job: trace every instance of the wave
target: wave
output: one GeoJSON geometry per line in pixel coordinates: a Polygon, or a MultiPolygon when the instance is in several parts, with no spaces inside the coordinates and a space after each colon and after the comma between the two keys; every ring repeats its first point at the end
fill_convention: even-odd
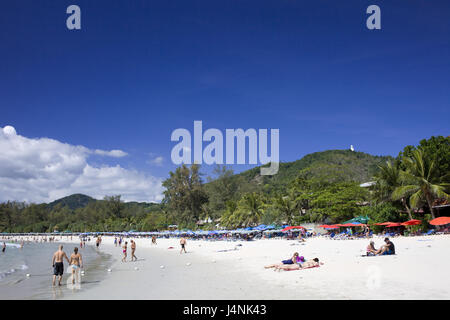
{"type": "Polygon", "coordinates": [[[9,247],[20,248],[21,247],[20,244],[10,243],[6,243],[6,246],[9,247]]]}
{"type": "Polygon", "coordinates": [[[2,270],[0,273],[0,280],[1,280],[17,272],[23,271],[28,269],[28,266],[24,264],[25,265],[21,265],[16,268],[11,268],[10,270],[6,271],[3,272],[2,270]]]}

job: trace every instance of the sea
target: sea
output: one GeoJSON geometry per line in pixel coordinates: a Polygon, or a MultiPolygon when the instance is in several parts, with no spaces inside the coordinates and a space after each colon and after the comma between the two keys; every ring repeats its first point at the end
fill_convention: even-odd
{"type": "MultiPolygon", "coordinates": [[[[57,250],[59,245],[62,244],[67,255],[69,257],[75,247],[80,247],[72,243],[50,242],[37,243],[33,242],[23,244],[25,245],[20,249],[20,244],[6,241],[6,249],[4,253],[0,252],[0,300],[15,300],[19,299],[28,300],[36,300],[75,299],[77,294],[100,284],[107,274],[106,270],[110,267],[113,261],[112,257],[93,246],[89,245],[78,250],[82,256],[84,264],[83,272],[74,286],[71,282],[71,273],[66,260],[64,263],[64,273],[62,281],[62,286],[52,286],[52,278],[53,274],[52,259],[53,253],[57,250]]],[[[0,241],[1,246],[4,241],[0,241]]]]}

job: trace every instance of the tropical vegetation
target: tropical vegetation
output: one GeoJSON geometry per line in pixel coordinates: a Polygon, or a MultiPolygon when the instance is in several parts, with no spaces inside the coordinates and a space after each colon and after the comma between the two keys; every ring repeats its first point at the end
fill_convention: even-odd
{"type": "Polygon", "coordinates": [[[339,223],[361,215],[367,215],[372,222],[395,221],[417,218],[425,220],[437,217],[434,203],[448,201],[450,190],[450,138],[440,136],[422,140],[417,146],[406,146],[396,157],[376,156],[349,150],[331,150],[309,154],[294,162],[280,163],[279,174],[272,176],[260,176],[260,166],[237,174],[225,166],[217,166],[209,177],[204,180],[200,165],[180,166],[164,181],[164,200],[160,203],[123,202],[120,195],[112,195],[99,200],[80,194],[69,196],[47,204],[33,204],[8,201],[0,204],[0,232],[47,232],[56,230],[77,232],[92,231],[149,231],[166,229],[170,225],[192,229],[199,228],[210,229],[218,227],[233,228],[252,226],[259,224],[296,224],[309,222],[326,223],[339,223]],[[370,187],[361,187],[362,182],[370,187]]]}

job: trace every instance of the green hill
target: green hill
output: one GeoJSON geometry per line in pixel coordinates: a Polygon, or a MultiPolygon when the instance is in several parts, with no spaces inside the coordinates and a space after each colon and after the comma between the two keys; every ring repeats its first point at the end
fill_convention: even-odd
{"type": "Polygon", "coordinates": [[[241,179],[249,184],[257,190],[264,191],[270,193],[273,191],[282,191],[292,181],[300,175],[308,179],[313,178],[319,179],[330,182],[347,181],[352,181],[360,183],[370,181],[377,170],[377,166],[393,159],[391,156],[374,156],[366,153],[347,150],[329,150],[321,152],[316,152],[305,156],[299,160],[291,162],[280,163],[278,174],[271,176],[260,176],[260,167],[253,168],[235,175],[234,179],[241,179]]]}
{"type": "Polygon", "coordinates": [[[85,207],[87,204],[93,201],[97,201],[97,200],[89,196],[82,194],[74,194],[54,201],[48,204],[49,209],[53,209],[55,207],[59,205],[62,207],[67,207],[72,210],[76,210],[76,209],[85,207]]]}
{"type": "MultiPolygon", "coordinates": [[[[239,184],[244,185],[238,189],[243,192],[251,190],[254,191],[262,191],[268,193],[279,191],[283,192],[290,182],[300,175],[308,179],[318,179],[322,181],[334,182],[351,181],[361,183],[370,181],[377,170],[377,166],[394,158],[387,156],[375,156],[361,152],[355,152],[348,150],[329,150],[321,152],[316,152],[305,156],[299,160],[291,162],[280,163],[279,171],[276,175],[270,176],[260,176],[260,167],[256,167],[246,171],[242,172],[231,177],[239,184]]],[[[48,206],[52,210],[56,205],[66,206],[72,210],[85,207],[89,203],[93,201],[100,201],[86,195],[80,194],[74,194],[49,203],[48,206]]],[[[150,203],[124,202],[125,207],[132,209],[157,210],[161,208],[161,204],[150,203]]],[[[207,186],[215,183],[215,180],[206,184],[207,186]]]]}

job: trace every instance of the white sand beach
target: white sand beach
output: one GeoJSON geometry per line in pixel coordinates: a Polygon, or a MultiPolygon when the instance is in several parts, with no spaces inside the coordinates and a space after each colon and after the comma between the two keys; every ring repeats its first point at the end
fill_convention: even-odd
{"type": "MultiPolygon", "coordinates": [[[[136,262],[121,262],[121,249],[114,246],[112,237],[104,237],[100,250],[111,254],[116,258],[106,279],[93,288],[71,296],[70,299],[284,299],[450,299],[450,278],[447,273],[450,268],[450,235],[436,235],[434,236],[400,237],[391,239],[395,245],[397,254],[392,256],[362,257],[369,240],[331,240],[323,238],[310,238],[303,244],[293,240],[220,241],[187,240],[187,254],[180,254],[179,238],[159,239],[157,245],[151,245],[150,239],[135,239],[137,246],[136,255],[140,259],[136,262]],[[318,268],[304,270],[275,272],[271,269],[265,269],[264,266],[290,258],[295,250],[307,259],[318,257],[324,264],[318,268]],[[220,250],[231,250],[226,252],[217,252],[220,250]]],[[[377,249],[383,242],[383,237],[373,237],[377,249]]],[[[88,245],[95,245],[93,240],[88,245]]]]}

